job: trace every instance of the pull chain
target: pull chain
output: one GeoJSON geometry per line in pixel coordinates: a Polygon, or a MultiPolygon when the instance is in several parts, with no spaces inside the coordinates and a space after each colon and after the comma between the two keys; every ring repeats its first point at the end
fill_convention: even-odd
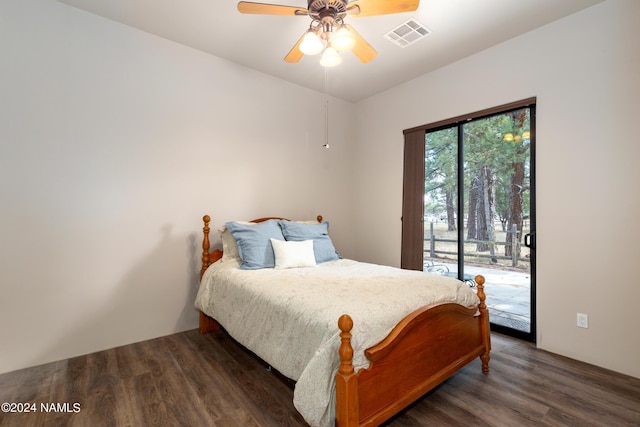
{"type": "Polygon", "coordinates": [[[325,94],[326,98],[325,103],[325,116],[324,143],[322,146],[323,148],[328,149],[330,148],[329,141],[329,110],[328,87],[328,67],[324,67],[324,77],[325,94]]]}

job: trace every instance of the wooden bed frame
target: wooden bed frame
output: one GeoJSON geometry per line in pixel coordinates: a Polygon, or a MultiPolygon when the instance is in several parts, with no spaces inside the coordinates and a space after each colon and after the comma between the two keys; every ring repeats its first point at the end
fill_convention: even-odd
{"type": "MultiPolygon", "coordinates": [[[[481,359],[483,372],[488,374],[491,347],[488,309],[485,303],[484,276],[476,276],[477,294],[480,300],[478,307],[466,307],[453,303],[443,303],[422,307],[401,320],[384,340],[364,352],[370,363],[369,367],[355,372],[352,362],[353,354],[351,339],[352,319],[346,314],[338,319],[341,341],[339,352],[341,362],[336,377],[336,427],[376,426],[387,420],[448,378],[477,357],[481,359]]],[[[208,266],[222,257],[222,251],[217,249],[210,252],[209,229],[210,216],[204,215],[204,232],[201,278],[208,266]]],[[[219,323],[200,311],[200,334],[220,329],[219,323]]],[[[272,219],[285,219],[276,217],[264,217],[251,222],[260,222],[272,219]]],[[[317,216],[318,223],[322,221],[322,216],[317,216]]]]}

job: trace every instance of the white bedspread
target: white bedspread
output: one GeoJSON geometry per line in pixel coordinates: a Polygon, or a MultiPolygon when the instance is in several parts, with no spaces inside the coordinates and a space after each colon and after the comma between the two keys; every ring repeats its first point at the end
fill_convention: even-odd
{"type": "Polygon", "coordinates": [[[313,267],[282,270],[271,269],[253,270],[239,270],[239,263],[232,260],[220,261],[210,266],[203,277],[196,301],[196,307],[218,321],[230,335],[284,375],[297,381],[294,392],[294,405],[311,426],[333,426],[335,416],[335,374],[339,365],[338,349],[340,342],[337,321],[342,314],[349,314],[354,321],[352,345],[354,349],[354,366],[356,370],[368,365],[363,351],[380,342],[402,318],[420,307],[440,302],[456,302],[465,306],[477,305],[479,301],[474,291],[465,284],[452,278],[396,268],[341,259],[313,267]]]}

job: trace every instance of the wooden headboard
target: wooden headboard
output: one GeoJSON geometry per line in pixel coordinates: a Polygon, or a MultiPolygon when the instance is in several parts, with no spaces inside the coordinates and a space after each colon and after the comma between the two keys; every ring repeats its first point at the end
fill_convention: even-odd
{"type": "MultiPolygon", "coordinates": [[[[223,251],[219,249],[215,249],[211,252],[209,252],[210,246],[209,234],[210,230],[209,224],[211,219],[209,215],[204,215],[203,218],[204,225],[203,230],[203,238],[202,247],[203,251],[202,256],[202,265],[200,275],[200,280],[208,267],[208,266],[222,258],[223,251]]],[[[287,218],[277,217],[264,217],[252,220],[249,222],[258,223],[270,220],[288,220],[287,218]]],[[[319,214],[316,218],[318,223],[322,222],[323,217],[319,214]]]]}

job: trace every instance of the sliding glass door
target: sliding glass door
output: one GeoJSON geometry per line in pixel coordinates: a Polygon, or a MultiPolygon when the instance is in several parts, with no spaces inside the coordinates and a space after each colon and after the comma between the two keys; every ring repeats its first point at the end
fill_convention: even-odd
{"type": "Polygon", "coordinates": [[[535,104],[530,104],[424,129],[424,163],[422,237],[422,269],[430,273],[454,276],[473,285],[473,278],[481,273],[486,279],[485,289],[493,329],[533,341],[535,337],[535,255],[534,150],[535,104]]]}

